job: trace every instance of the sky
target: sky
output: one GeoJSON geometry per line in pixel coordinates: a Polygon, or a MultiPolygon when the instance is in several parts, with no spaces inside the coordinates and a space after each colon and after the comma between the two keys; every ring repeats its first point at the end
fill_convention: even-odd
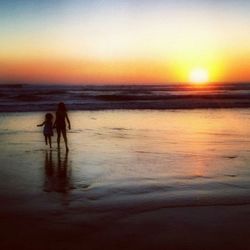
{"type": "Polygon", "coordinates": [[[128,84],[139,83],[144,84],[189,82],[189,76],[195,68],[201,68],[207,70],[210,82],[250,82],[250,1],[246,0],[185,0],[80,0],[0,0],[0,83],[70,83],[101,84],[105,83],[116,84],[128,84]]]}

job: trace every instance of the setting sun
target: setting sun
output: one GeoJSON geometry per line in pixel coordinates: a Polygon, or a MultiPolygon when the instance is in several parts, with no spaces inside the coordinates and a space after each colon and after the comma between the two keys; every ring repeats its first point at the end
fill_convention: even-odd
{"type": "Polygon", "coordinates": [[[190,81],[193,83],[200,84],[207,83],[209,78],[208,71],[206,69],[200,68],[195,68],[197,69],[193,69],[190,73],[190,81]]]}

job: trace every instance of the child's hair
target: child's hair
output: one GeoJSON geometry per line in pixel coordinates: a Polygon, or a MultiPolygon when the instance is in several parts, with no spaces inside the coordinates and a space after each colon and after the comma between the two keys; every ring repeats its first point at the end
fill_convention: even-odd
{"type": "Polygon", "coordinates": [[[57,111],[67,112],[67,110],[65,104],[62,102],[61,101],[58,105],[57,111]]]}
{"type": "Polygon", "coordinates": [[[45,118],[47,121],[52,121],[53,119],[53,115],[50,113],[46,113],[45,118]]]}

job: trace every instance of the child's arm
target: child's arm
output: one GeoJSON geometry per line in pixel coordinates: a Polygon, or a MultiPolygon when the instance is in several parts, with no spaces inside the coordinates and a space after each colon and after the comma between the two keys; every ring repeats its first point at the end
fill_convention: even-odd
{"type": "Polygon", "coordinates": [[[44,122],[42,123],[37,125],[37,127],[40,127],[44,125],[46,123],[44,122]]]}
{"type": "Polygon", "coordinates": [[[68,124],[68,128],[70,131],[71,127],[70,121],[67,114],[67,113],[66,114],[66,119],[68,124]]]}

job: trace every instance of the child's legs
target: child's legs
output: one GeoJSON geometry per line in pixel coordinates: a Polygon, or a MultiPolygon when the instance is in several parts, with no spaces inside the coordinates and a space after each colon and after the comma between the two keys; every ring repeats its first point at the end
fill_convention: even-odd
{"type": "Polygon", "coordinates": [[[50,148],[52,147],[51,140],[51,136],[49,135],[48,137],[50,148]]]}
{"type": "Polygon", "coordinates": [[[47,135],[44,135],[45,139],[46,146],[48,144],[47,139],[47,135]]]}
{"type": "Polygon", "coordinates": [[[66,149],[68,149],[67,139],[66,130],[67,129],[64,129],[63,128],[62,133],[64,140],[66,149]]]}
{"type": "Polygon", "coordinates": [[[60,143],[61,131],[61,129],[59,128],[57,128],[57,143],[59,148],[60,143]]]}

